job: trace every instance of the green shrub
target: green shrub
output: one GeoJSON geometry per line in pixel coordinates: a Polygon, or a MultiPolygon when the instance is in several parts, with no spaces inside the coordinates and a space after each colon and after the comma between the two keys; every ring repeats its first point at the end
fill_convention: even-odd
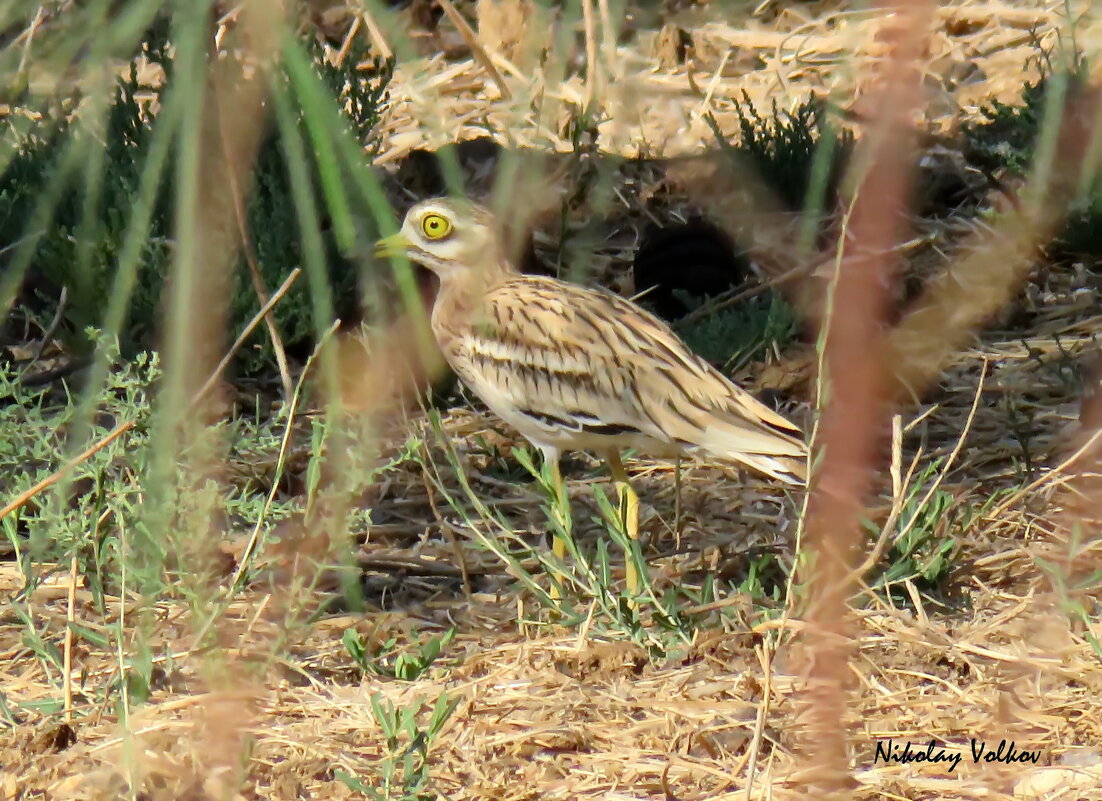
{"type": "Polygon", "coordinates": [[[1024,84],[1019,104],[1006,104],[996,100],[980,108],[981,122],[964,124],[961,129],[967,145],[966,155],[971,162],[990,171],[1005,168],[1018,175],[1024,175],[1029,169],[1040,129],[1048,81],[1043,77],[1040,81],[1024,84]]]}
{"type": "MultiPolygon", "coordinates": [[[[707,361],[723,368],[726,373],[734,372],[747,362],[760,358],[772,347],[781,348],[793,340],[798,330],[795,310],[776,292],[766,292],[735,305],[718,311],[693,322],[676,325],[678,333],[691,349],[707,361]]],[[[686,302],[699,307],[704,302],[686,298],[686,302]]]]}
{"type": "Polygon", "coordinates": [[[1003,489],[984,495],[980,493],[961,495],[943,489],[941,472],[945,466],[945,459],[938,458],[925,466],[908,484],[891,528],[885,531],[867,519],[862,524],[873,541],[887,535],[882,558],[869,578],[870,586],[903,607],[914,601],[907,585],[927,599],[940,604],[948,604],[961,589],[954,586],[954,578],[961,569],[961,545],[977,522],[982,520],[1012,489],[1003,489]]]}
{"type": "MultiPolygon", "coordinates": [[[[54,285],[69,287],[71,299],[66,316],[70,332],[83,332],[86,327],[95,325],[110,287],[112,269],[121,250],[131,203],[137,191],[144,155],[150,144],[152,129],[135,95],[143,88],[138,83],[136,67],[132,66],[129,76],[118,83],[118,98],[107,113],[103,135],[104,179],[96,202],[83,184],[61,193],[50,223],[41,231],[30,230],[35,207],[54,179],[64,147],[74,137],[88,135],[74,126],[67,103],[52,107],[43,120],[24,135],[13,129],[8,137],[15,152],[0,180],[0,205],[5,210],[0,220],[0,240],[15,244],[37,234],[39,239],[28,268],[54,285]],[[96,228],[89,237],[81,228],[86,206],[95,205],[88,210],[96,228]],[[77,269],[82,243],[87,249],[88,269],[77,269]]],[[[163,191],[152,216],[151,233],[141,258],[142,269],[132,303],[134,324],[148,324],[154,317],[146,308],[155,305],[157,296],[153,276],[163,276],[170,253],[170,208],[163,191]]],[[[147,43],[143,50],[150,60],[170,70],[171,64],[165,53],[165,41],[147,43]]]]}
{"type": "MultiPolygon", "coordinates": [[[[152,400],[161,374],[157,355],[143,351],[124,361],[114,347],[105,355],[114,364],[94,406],[96,411],[90,425],[83,425],[83,412],[67,393],[48,387],[28,388],[11,369],[0,365],[0,429],[7,433],[0,440],[0,471],[10,495],[25,490],[60,469],[69,456],[104,438],[117,424],[134,423],[127,432],[79,464],[64,482],[42,493],[17,512],[4,519],[6,539],[18,555],[29,586],[33,586],[52,562],[67,554],[76,554],[98,605],[106,593],[116,593],[118,576],[127,572],[140,591],[164,592],[169,584],[164,575],[172,534],[150,530],[148,515],[142,513],[152,452],[150,429],[152,400]]],[[[277,420],[262,422],[236,418],[220,424],[232,449],[247,446],[273,454],[278,450],[280,433],[277,420]]],[[[228,515],[253,516],[262,492],[227,492],[218,505],[228,515]]],[[[290,513],[281,507],[270,517],[277,519],[290,513]]],[[[187,485],[187,475],[178,475],[180,489],[187,485]]]]}
{"type": "MultiPolygon", "coordinates": [[[[179,599],[203,579],[195,561],[185,562],[196,540],[189,509],[208,500],[226,537],[244,537],[256,526],[263,537],[276,536],[279,522],[304,515],[325,488],[319,485],[321,468],[335,442],[362,441],[363,433],[354,419],[339,423],[314,418],[308,434],[301,431],[302,418],[288,418],[290,407],[282,404],[274,414],[242,407],[214,424],[208,432],[225,454],[223,469],[208,475],[195,475],[190,448],[206,448],[201,441],[184,447],[162,477],[158,460],[164,446],[154,437],[154,402],[162,376],[158,354],[146,350],[123,360],[116,346],[100,338],[98,345],[110,366],[105,384],[91,402],[91,419],[63,386],[28,387],[12,367],[0,362],[0,476],[6,502],[59,470],[72,455],[103,441],[116,426],[131,424],[121,435],[78,463],[63,480],[35,495],[27,504],[0,520],[0,537],[16,555],[30,588],[75,554],[98,603],[105,594],[117,594],[119,577],[126,574],[131,587],[150,596],[179,599]],[[291,425],[290,451],[282,451],[291,425]]],[[[349,466],[340,479],[350,497],[359,497],[381,474],[409,456],[408,449],[381,466],[370,447],[349,450],[349,466]]],[[[349,532],[362,532],[370,523],[370,509],[356,504],[343,522],[349,532]]]]}
{"type": "MultiPolygon", "coordinates": [[[[1032,167],[1036,150],[1042,134],[1050,91],[1061,84],[1070,90],[1086,85],[1089,80],[1085,64],[1078,62],[1063,73],[1047,72],[1039,79],[1024,86],[1018,102],[1011,104],[994,101],[980,109],[981,121],[962,126],[968,161],[990,173],[1004,170],[1015,176],[1025,176],[1032,167]]],[[[1084,179],[1082,193],[1074,199],[1068,211],[1065,228],[1054,240],[1049,250],[1050,256],[1060,261],[1102,256],[1102,183],[1097,174],[1084,179]]],[[[1066,97],[1078,94],[1069,90],[1066,97]]]]}
{"type": "Polygon", "coordinates": [[[853,146],[853,135],[847,131],[835,131],[826,125],[826,106],[814,99],[807,100],[793,112],[781,112],[774,101],[770,117],[763,116],[744,92],[743,101],[734,106],[740,121],[740,135],[737,143],[731,144],[720,136],[724,148],[734,157],[747,159],[762,179],[776,192],[785,205],[792,209],[803,209],[810,199],[814,203],[824,202],[829,206],[836,195],[844,166],[853,146]],[[817,198],[808,197],[814,186],[817,198]]]}
{"type": "MultiPolygon", "coordinates": [[[[140,84],[134,65],[128,76],[118,81],[117,96],[107,115],[103,139],[104,179],[97,199],[79,177],[66,189],[36,247],[28,268],[54,285],[70,289],[63,335],[74,350],[85,350],[91,345],[82,334],[87,327],[101,327],[103,310],[114,279],[141,176],[149,152],[155,123],[138,98],[152,90],[140,84]],[[91,232],[82,226],[82,218],[91,203],[91,232]],[[86,266],[80,268],[83,250],[86,266]]],[[[262,278],[269,291],[274,291],[293,268],[303,264],[300,234],[280,131],[273,122],[259,149],[246,211],[248,228],[262,278]]],[[[47,119],[26,134],[8,133],[14,154],[0,179],[0,241],[15,244],[34,232],[28,230],[36,203],[54,178],[65,145],[72,137],[88,135],[71,122],[67,108],[59,107],[54,119],[47,119]]],[[[142,249],[136,282],[120,339],[125,354],[153,346],[162,307],[162,291],[173,254],[173,209],[175,171],[167,168],[161,176],[149,232],[142,249]]],[[[331,66],[316,43],[310,49],[322,81],[341,98],[352,133],[363,143],[375,123],[393,65],[377,61],[371,77],[365,80],[355,68],[364,51],[349,53],[340,67],[331,66]]],[[[275,309],[275,317],[288,348],[308,343],[316,329],[305,280],[299,282],[275,309]]],[[[260,306],[242,257],[235,271],[237,282],[230,302],[232,331],[240,330],[260,306]]],[[[356,268],[325,231],[334,295],[344,298],[356,298],[356,268]]],[[[147,59],[165,69],[165,87],[172,84],[172,65],[166,38],[156,30],[141,48],[147,59]]],[[[242,364],[250,373],[272,362],[271,344],[258,336],[258,349],[245,350],[242,364]]],[[[310,161],[311,179],[318,185],[317,164],[310,161]]]]}

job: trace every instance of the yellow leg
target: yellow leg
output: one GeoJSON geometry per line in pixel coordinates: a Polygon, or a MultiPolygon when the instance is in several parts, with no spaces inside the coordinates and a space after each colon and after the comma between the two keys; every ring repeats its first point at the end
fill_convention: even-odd
{"type": "MultiPolygon", "coordinates": [[[[555,494],[553,509],[558,522],[564,531],[569,532],[571,528],[571,521],[565,485],[562,479],[560,466],[557,458],[550,460],[550,468],[552,476],[552,484],[555,494]]],[[[565,540],[556,531],[553,544],[553,551],[556,556],[564,558],[567,552],[565,540]]]]}
{"type": "MultiPolygon", "coordinates": [[[[565,485],[562,479],[558,452],[544,451],[544,457],[550,468],[554,497],[552,507],[552,512],[562,532],[570,533],[572,522],[565,485]]],[[[556,530],[553,536],[552,550],[554,555],[560,560],[564,561],[567,554],[566,540],[561,536],[560,531],[556,530]]],[[[551,597],[558,601],[561,597],[561,593],[553,583],[551,597]]],[[[565,576],[561,575],[556,576],[560,585],[565,582],[565,576]]]]}
{"type": "Polygon", "coordinates": [[[681,492],[681,459],[679,455],[675,463],[675,496],[674,527],[676,548],[680,550],[681,542],[682,529],[681,522],[682,515],[681,492]]]}
{"type": "MultiPolygon", "coordinates": [[[[628,539],[633,541],[638,539],[638,528],[639,506],[638,497],[631,485],[618,452],[610,451],[607,456],[612,477],[617,486],[621,521],[628,539]]],[[[629,550],[626,554],[626,582],[629,593],[633,596],[638,594],[642,588],[633,557],[629,550]]]]}

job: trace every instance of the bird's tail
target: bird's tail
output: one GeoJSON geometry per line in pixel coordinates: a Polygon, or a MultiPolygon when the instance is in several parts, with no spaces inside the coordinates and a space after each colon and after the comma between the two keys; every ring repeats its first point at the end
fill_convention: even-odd
{"type": "Polygon", "coordinates": [[[713,425],[707,427],[701,446],[713,456],[743,464],[778,480],[795,485],[805,484],[807,475],[807,448],[803,441],[793,435],[765,428],[744,428],[740,426],[713,425]]]}
{"type": "Polygon", "coordinates": [[[806,483],[807,473],[806,458],[770,456],[761,454],[731,454],[733,459],[771,477],[788,484],[801,486],[806,483]]]}

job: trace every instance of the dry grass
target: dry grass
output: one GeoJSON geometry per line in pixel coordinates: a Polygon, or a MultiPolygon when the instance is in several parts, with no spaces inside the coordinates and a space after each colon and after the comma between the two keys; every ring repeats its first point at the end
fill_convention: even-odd
{"type": "MultiPolygon", "coordinates": [[[[600,91],[592,94],[602,149],[628,156],[680,156],[716,146],[705,116],[711,113],[724,131],[738,130],[738,120],[732,103],[746,95],[760,108],[793,109],[810,96],[824,97],[855,115],[866,117],[877,110],[864,104],[869,82],[885,64],[889,49],[885,41],[895,23],[889,14],[821,1],[806,3],[766,3],[764,14],[750,15],[748,6],[724,4],[671,17],[670,25],[680,24],[692,36],[692,50],[684,64],[663,63],[661,42],[644,30],[628,45],[601,50],[598,66],[600,91]],[[743,8],[745,17],[733,20],[732,8],[743,8]]],[[[562,76],[566,59],[580,55],[553,48],[547,60],[520,70],[483,39],[483,43],[512,95],[507,101],[476,60],[450,60],[436,55],[401,62],[391,92],[392,103],[383,125],[385,149],[378,163],[392,164],[416,147],[436,148],[453,141],[491,135],[505,143],[566,153],[574,147],[566,130],[588,95],[585,75],[562,76]]],[[[1063,4],[1033,0],[1009,2],[945,2],[935,8],[931,32],[916,63],[925,99],[917,118],[933,131],[949,132],[987,101],[1015,101],[1024,82],[1039,76],[1038,47],[1053,49],[1065,27],[1063,4]]],[[[1080,45],[1089,49],[1100,21],[1087,16],[1078,31],[1080,45]]],[[[1081,15],[1087,6],[1079,2],[1075,12],[1081,15]]],[[[523,0],[511,0],[504,5],[523,5],[523,0]]]]}
{"type": "MultiPolygon", "coordinates": [[[[550,622],[448,503],[464,493],[423,413],[388,430],[390,444],[399,448],[409,427],[423,436],[422,460],[403,463],[369,497],[375,523],[357,555],[365,575],[367,614],[332,614],[304,623],[322,601],[315,594],[289,616],[279,582],[242,591],[218,623],[218,649],[195,649],[195,611],[113,597],[104,629],[132,616],[158,666],[156,692],[121,725],[114,705],[95,696],[118,667],[114,656],[72,641],[74,723],[43,715],[4,735],[0,799],[232,798],[362,798],[335,777],[338,770],[372,783],[388,749],[370,702],[373,694],[426,718],[440,693],[459,703],[427,755],[434,788],[445,799],[611,798],[720,799],[806,799],[819,758],[806,700],[816,669],[814,609],[759,603],[728,589],[700,609],[693,639],[657,657],[593,618],[570,630],[550,622]],[[340,641],[348,627],[374,645],[452,628],[459,632],[440,662],[413,683],[360,673],[340,641]]],[[[849,589],[841,713],[830,744],[848,759],[847,795],[859,799],[1102,799],[1102,674],[1097,587],[1076,591],[1073,582],[1102,568],[1090,502],[1097,497],[1092,428],[1080,424],[1081,387],[1069,376],[1091,361],[1102,327],[1096,284],[1088,273],[1036,270],[1013,304],[1027,322],[997,321],[945,360],[935,389],[899,407],[899,435],[874,467],[869,515],[878,526],[892,520],[921,466],[952,456],[939,481],[956,506],[991,502],[960,531],[954,597],[934,599],[911,586],[905,607],[859,584],[849,589]],[[960,766],[874,763],[876,744],[937,741],[964,753],[960,766]],[[972,764],[971,738],[995,747],[1004,739],[1040,755],[1038,764],[972,764]]],[[[525,146],[567,151],[565,126],[589,91],[603,110],[602,145],[623,155],[692,153],[714,142],[703,114],[735,129],[730,99],[745,90],[759,105],[794,106],[811,92],[827,92],[857,115],[887,52],[881,33],[891,20],[828,3],[764,4],[762,15],[737,26],[717,21],[693,24],[696,72],[664,65],[660,46],[595,47],[604,78],[554,80],[555,64],[517,66],[487,47],[512,96],[507,101],[475,60],[403,61],[393,87],[382,163],[394,163],[413,148],[493,133],[525,146]]],[[[683,480],[682,529],[675,533],[672,466],[638,459],[629,463],[644,502],[643,529],[653,533],[652,572],[656,590],[698,587],[709,572],[737,580],[757,553],[772,552],[789,570],[802,499],[709,466],[691,466],[683,480]]],[[[941,4],[921,60],[924,123],[948,131],[985,99],[1012,99],[1035,68],[1036,42],[1051,45],[1062,23],[1053,3],[966,3],[941,4]]],[[[513,444],[510,433],[477,409],[446,413],[442,430],[463,457],[467,480],[519,535],[536,544],[548,526],[534,485],[500,476],[513,444]]],[[[7,613],[0,618],[0,685],[9,706],[56,698],[60,681],[26,647],[23,624],[7,613]]],[[[29,601],[41,631],[92,624],[90,595],[64,565],[29,601]]],[[[973,231],[958,220],[942,220],[890,257],[921,278],[944,266],[973,231]]],[[[744,377],[752,387],[784,386],[806,405],[814,399],[814,353],[797,347],[744,377]]],[[[631,221],[600,255],[615,280],[644,220],[626,173],[619,174],[612,217],[631,221]]],[[[598,474],[581,456],[569,474],[578,540],[590,550],[603,531],[589,487],[598,474]]],[[[24,582],[13,562],[0,562],[0,592],[13,598],[24,582]]],[[[544,229],[538,243],[562,232],[544,229]]]]}
{"type": "MultiPolygon", "coordinates": [[[[478,552],[466,554],[477,587],[466,599],[445,569],[424,579],[407,578],[405,594],[423,596],[385,613],[327,617],[290,637],[284,657],[271,658],[271,643],[280,640],[282,616],[266,619],[264,597],[248,593],[223,620],[224,659],[250,678],[234,696],[208,692],[209,664],[202,655],[176,651],[190,641],[188,620],[169,608],[155,609],[149,644],[154,653],[174,653],[160,688],[121,731],[109,710],[78,703],[77,743],[59,750],[57,726],[25,727],[9,740],[4,759],[10,797],[34,798],[33,787],[57,799],[124,798],[125,777],[163,797],[217,797],[219,746],[203,723],[204,715],[221,714],[243,725],[241,733],[252,741],[243,790],[230,798],[358,797],[331,778],[337,768],[362,777],[375,774],[384,747],[368,701],[375,692],[405,708],[445,692],[460,704],[430,754],[436,789],[449,798],[614,797],[741,798],[746,785],[748,744],[761,728],[762,755],[750,797],[803,797],[785,789],[798,780],[808,757],[793,746],[804,724],[797,712],[803,662],[783,648],[763,666],[763,644],[778,622],[739,614],[725,626],[704,627],[692,644],[667,661],[652,661],[640,647],[580,633],[517,629],[517,601],[494,562],[478,552]],[[454,624],[461,630],[442,667],[414,683],[358,677],[340,643],[342,630],[353,626],[375,641],[415,628],[434,632],[454,624]]],[[[1043,506],[1048,493],[1042,489],[1025,503],[974,527],[963,544],[968,576],[961,581],[972,608],[953,612],[894,609],[869,595],[860,599],[845,729],[854,762],[857,798],[1051,798],[1045,782],[1099,782],[1094,750],[1102,737],[1102,679],[1095,651],[1059,607],[1060,601],[1035,560],[1098,559],[1099,551],[1077,553],[1050,521],[1020,507],[1043,506]],[[872,764],[875,742],[890,739],[960,743],[967,757],[953,775],[927,767],[872,764]],[[1003,737],[1041,753],[1040,766],[971,765],[966,754],[972,736],[995,744],[1003,737]]],[[[744,522],[732,526],[731,512],[751,505],[748,496],[700,479],[688,483],[690,555],[657,560],[660,584],[698,575],[700,563],[747,546],[744,522]],[[718,548],[695,534],[696,525],[726,539],[718,548]]],[[[53,696],[57,689],[29,662],[12,626],[4,649],[6,696],[24,703],[53,696]]],[[[451,553],[390,525],[369,550],[380,564],[387,554],[452,567],[451,553]]],[[[66,587],[31,599],[43,625],[66,617],[66,587]]],[[[76,664],[93,687],[114,667],[108,658],[79,658],[76,664]]],[[[5,565],[4,593],[15,592],[22,580],[5,565]]],[[[414,495],[402,513],[417,520],[419,499],[414,495]]],[[[733,609],[748,613],[748,603],[732,595],[733,609]]],[[[77,591],[77,620],[87,598],[77,591]]],[[[653,482],[644,482],[646,498],[656,495],[653,482]]],[[[1084,789],[1066,797],[1092,798],[1084,789]]]]}

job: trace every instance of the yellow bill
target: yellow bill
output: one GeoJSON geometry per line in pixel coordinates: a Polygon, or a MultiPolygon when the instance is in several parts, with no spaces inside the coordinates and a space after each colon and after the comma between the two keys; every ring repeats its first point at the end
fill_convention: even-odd
{"type": "Polygon", "coordinates": [[[405,255],[412,243],[405,235],[400,232],[393,235],[378,240],[375,245],[375,256],[378,258],[388,258],[405,255]]]}

